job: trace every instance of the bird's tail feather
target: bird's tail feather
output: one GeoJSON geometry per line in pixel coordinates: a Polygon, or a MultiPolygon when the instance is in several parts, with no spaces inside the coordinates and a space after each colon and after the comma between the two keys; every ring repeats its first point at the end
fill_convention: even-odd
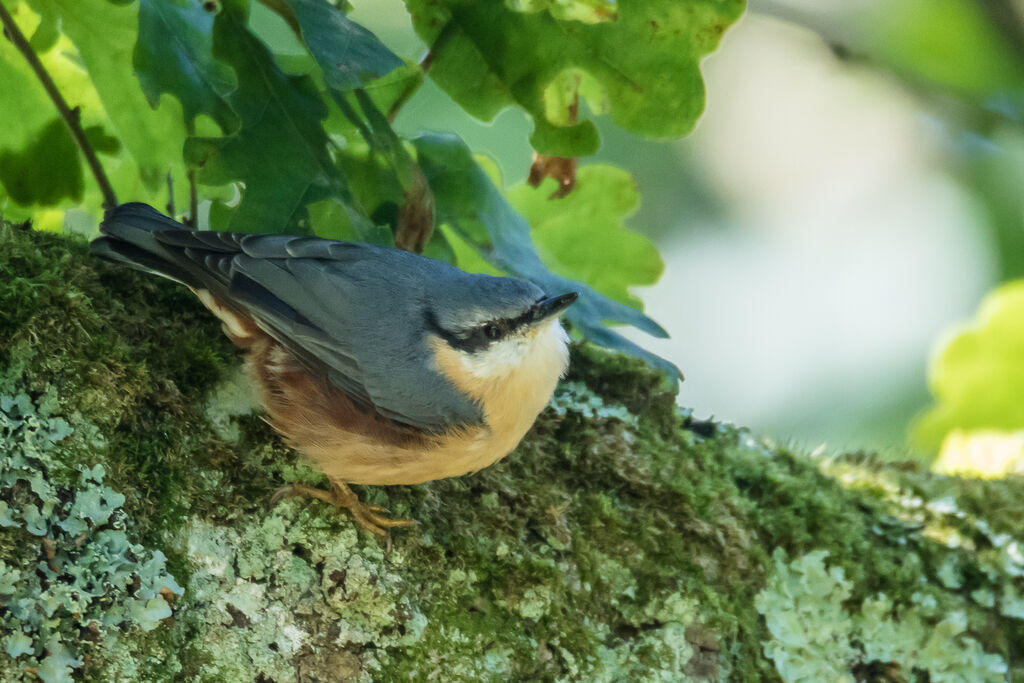
{"type": "Polygon", "coordinates": [[[154,233],[165,231],[192,231],[188,227],[160,213],[146,204],[135,202],[123,204],[108,210],[100,227],[102,235],[91,242],[90,251],[95,256],[126,265],[140,271],[162,276],[193,288],[204,286],[201,278],[185,263],[155,237],[154,233]]]}

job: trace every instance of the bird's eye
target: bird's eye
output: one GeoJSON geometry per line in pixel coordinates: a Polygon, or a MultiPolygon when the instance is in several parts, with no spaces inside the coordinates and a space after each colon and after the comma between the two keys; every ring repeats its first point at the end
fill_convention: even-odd
{"type": "Polygon", "coordinates": [[[483,328],[484,335],[489,339],[493,341],[499,339],[501,335],[501,331],[497,324],[491,323],[487,323],[483,328]]]}

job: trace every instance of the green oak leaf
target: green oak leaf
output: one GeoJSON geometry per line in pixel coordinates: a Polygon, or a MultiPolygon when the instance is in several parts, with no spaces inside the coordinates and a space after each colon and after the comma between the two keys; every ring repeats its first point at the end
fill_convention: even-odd
{"type": "Polygon", "coordinates": [[[95,151],[109,155],[117,155],[122,149],[120,141],[115,137],[107,133],[102,125],[94,125],[85,127],[83,131],[89,143],[95,151]]]}
{"type": "MultiPolygon", "coordinates": [[[[100,97],[83,71],[83,64],[69,39],[62,36],[50,51],[38,55],[71,106],[77,108],[88,140],[99,153],[112,183],[119,195],[159,205],[166,201],[166,183],[144,185],[142,177],[153,178],[152,168],[144,174],[136,159],[121,143],[117,130],[104,110],[100,97]]],[[[0,99],[0,152],[23,152],[58,113],[25,61],[8,40],[0,40],[0,92],[8,94],[0,99]]],[[[96,228],[96,219],[101,218],[103,198],[91,176],[85,175],[85,188],[80,199],[65,198],[56,208],[22,207],[0,185],[0,209],[8,220],[32,220],[36,229],[53,230],[69,227],[90,235],[96,228]],[[76,209],[67,214],[62,209],[77,203],[76,209]]],[[[23,31],[30,34],[37,17],[36,33],[44,26],[62,22],[54,3],[48,3],[44,14],[38,15],[22,4],[16,17],[23,31]]],[[[180,194],[178,201],[187,203],[187,185],[180,181],[175,188],[180,194]]],[[[51,183],[60,179],[47,176],[44,182],[51,183]]],[[[181,149],[169,151],[180,159],[181,149]]],[[[64,168],[66,162],[62,162],[53,169],[64,168]]],[[[152,114],[147,105],[143,105],[147,114],[152,114]]]]}
{"type": "Polygon", "coordinates": [[[310,53],[321,67],[327,86],[343,91],[361,87],[403,65],[403,61],[390,50],[370,31],[347,18],[343,12],[325,0],[283,0],[291,9],[300,26],[302,37],[310,53]]]}
{"type": "Polygon", "coordinates": [[[645,236],[627,229],[622,222],[637,209],[639,198],[633,180],[627,172],[611,166],[583,166],[578,170],[576,186],[573,192],[561,199],[548,199],[557,186],[554,180],[548,179],[537,189],[524,184],[506,193],[510,203],[531,223],[533,240],[544,263],[553,270],[586,284],[607,297],[642,310],[640,299],[630,295],[629,286],[652,285],[660,278],[664,266],[656,248],[645,236]]]}
{"type": "Polygon", "coordinates": [[[211,211],[211,225],[217,229],[245,232],[302,232],[308,230],[306,205],[342,191],[341,178],[327,151],[328,138],[321,124],[328,111],[309,76],[289,76],[279,69],[267,48],[247,29],[247,4],[242,0],[225,0],[214,23],[213,48],[215,57],[234,68],[239,86],[229,95],[228,102],[240,118],[240,128],[231,135],[215,138],[190,138],[186,146],[186,158],[200,168],[199,181],[216,186],[240,180],[244,184],[241,201],[236,208],[217,202],[211,211]]]}
{"type": "Polygon", "coordinates": [[[302,39],[323,75],[328,94],[344,117],[345,124],[332,126],[342,131],[349,140],[346,152],[358,146],[350,131],[357,133],[372,153],[362,158],[339,151],[338,161],[350,183],[351,198],[371,219],[369,226],[399,223],[399,210],[419,179],[422,188],[422,176],[411,156],[372,96],[361,85],[372,82],[403,66],[403,62],[382,44],[373,34],[347,19],[343,13],[323,0],[284,0],[292,9],[300,26],[302,39]],[[386,167],[377,163],[378,157],[388,162],[386,167]],[[353,162],[363,168],[352,168],[353,162]]]}
{"type": "MultiPolygon", "coordinates": [[[[318,66],[326,84],[328,95],[342,114],[345,123],[331,122],[331,127],[342,132],[350,142],[337,155],[339,165],[351,182],[345,196],[371,219],[360,231],[358,223],[351,225],[368,242],[381,239],[375,228],[382,225],[395,225],[395,235],[427,236],[433,223],[431,201],[422,194],[427,184],[410,154],[371,94],[361,86],[362,82],[397,69],[403,63],[370,33],[350,21],[339,11],[322,0],[284,0],[293,8],[300,25],[302,38],[318,66]],[[353,130],[369,148],[366,155],[351,154],[358,145],[353,138],[353,130]],[[378,159],[387,161],[387,166],[379,165],[378,159]]],[[[312,228],[320,234],[334,232],[328,222],[325,227],[324,211],[319,211],[317,224],[312,228]]],[[[338,227],[343,228],[357,212],[350,209],[347,216],[339,216],[338,227]]],[[[388,234],[388,241],[394,246],[394,237],[388,234]]]]}
{"type": "Polygon", "coordinates": [[[627,323],[657,337],[666,337],[667,333],[655,322],[636,309],[609,299],[585,284],[555,274],[542,262],[531,240],[530,224],[506,200],[485,172],[475,161],[468,147],[459,139],[450,135],[424,135],[413,140],[420,165],[434,195],[437,221],[448,225],[461,240],[475,248],[480,255],[503,272],[532,281],[551,296],[577,290],[579,299],[564,315],[584,337],[599,345],[640,357],[675,378],[682,378],[679,370],[671,363],[645,350],[605,326],[608,321],[627,323]]]}
{"type": "Polygon", "coordinates": [[[65,197],[79,202],[84,190],[84,179],[77,146],[62,119],[55,118],[41,130],[36,138],[24,149],[0,151],[0,182],[11,199],[24,206],[34,205],[55,206],[65,197]]]}
{"type": "Polygon", "coordinates": [[[546,99],[560,88],[548,88],[568,69],[586,73],[591,83],[599,83],[605,92],[580,94],[606,100],[612,120],[632,132],[658,137],[679,137],[691,131],[704,107],[704,89],[699,67],[701,58],[716,48],[724,31],[742,12],[745,0],[622,0],[615,5],[614,15],[589,24],[553,11],[518,12],[503,0],[405,0],[417,32],[431,48],[432,58],[429,75],[469,113],[487,121],[508,104],[517,103],[534,118],[536,129],[531,141],[538,152],[559,156],[575,156],[596,150],[597,134],[590,120],[564,127],[564,115],[553,115],[546,99]]]}
{"type": "Polygon", "coordinates": [[[186,121],[191,122],[201,113],[209,114],[226,131],[234,130],[238,120],[228,101],[228,96],[238,85],[233,71],[214,57],[212,51],[212,37],[214,14],[206,10],[200,0],[139,0],[139,33],[134,52],[134,66],[144,93],[153,107],[158,105],[161,94],[170,93],[180,100],[186,121]]]}
{"type": "Polygon", "coordinates": [[[177,103],[165,102],[154,112],[137,82],[132,63],[132,55],[138,36],[138,5],[118,6],[106,0],[27,0],[32,9],[44,17],[59,17],[62,31],[73,43],[118,137],[137,162],[144,177],[151,186],[162,185],[169,171],[182,169],[182,149],[186,135],[184,121],[177,103]]]}
{"type": "Polygon", "coordinates": [[[388,112],[402,97],[409,97],[421,87],[425,77],[422,68],[417,64],[406,64],[395,69],[385,76],[366,85],[365,89],[380,110],[388,112]]]}
{"type": "Polygon", "coordinates": [[[982,303],[976,320],[957,331],[943,346],[933,359],[929,371],[929,382],[936,404],[919,418],[913,428],[914,440],[925,449],[936,450],[948,433],[955,429],[968,431],[983,429],[1010,431],[1024,430],[1024,280],[1017,280],[996,288],[982,303]]]}
{"type": "Polygon", "coordinates": [[[535,127],[529,138],[532,147],[542,153],[550,156],[567,157],[583,156],[596,153],[600,145],[600,138],[597,129],[590,121],[564,126],[553,125],[544,119],[535,119],[534,123],[535,127]]]}
{"type": "Polygon", "coordinates": [[[349,209],[348,214],[354,214],[353,227],[356,239],[376,244],[387,244],[394,247],[394,239],[389,226],[394,225],[402,199],[403,191],[396,175],[388,164],[364,144],[353,144],[338,153],[337,162],[348,182],[351,205],[360,209],[358,214],[349,209]],[[382,243],[383,236],[376,233],[376,228],[360,227],[359,215],[369,216],[368,223],[388,231],[387,240],[382,243]]]}
{"type": "Polygon", "coordinates": [[[333,197],[309,205],[308,209],[311,232],[318,237],[343,241],[356,241],[385,246],[394,247],[394,239],[389,227],[375,224],[357,212],[347,203],[333,197]]]}

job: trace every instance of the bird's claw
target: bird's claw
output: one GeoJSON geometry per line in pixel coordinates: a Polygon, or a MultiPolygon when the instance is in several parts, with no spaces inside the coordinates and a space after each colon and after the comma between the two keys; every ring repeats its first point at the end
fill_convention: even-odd
{"type": "Polygon", "coordinates": [[[387,511],[384,507],[362,504],[356,495],[346,484],[332,481],[332,487],[330,491],[318,488],[294,484],[279,488],[272,496],[270,503],[274,504],[284,497],[307,496],[318,499],[333,505],[337,508],[347,510],[354,520],[361,526],[377,536],[385,538],[389,536],[388,529],[398,527],[413,527],[419,525],[415,519],[392,519],[381,515],[387,511]]]}

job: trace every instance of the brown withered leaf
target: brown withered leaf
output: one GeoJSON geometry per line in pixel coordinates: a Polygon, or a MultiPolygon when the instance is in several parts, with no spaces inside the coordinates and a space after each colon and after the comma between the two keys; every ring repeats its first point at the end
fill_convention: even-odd
{"type": "Polygon", "coordinates": [[[576,182],[577,159],[574,157],[570,158],[551,156],[535,153],[528,177],[527,182],[530,186],[537,187],[548,177],[555,179],[558,184],[556,191],[550,195],[549,199],[557,199],[565,197],[575,188],[576,182]]]}
{"type": "Polygon", "coordinates": [[[434,200],[433,195],[422,172],[415,165],[412,186],[404,194],[404,202],[399,211],[395,233],[395,247],[415,253],[422,253],[432,234],[434,222],[434,200]]]}

